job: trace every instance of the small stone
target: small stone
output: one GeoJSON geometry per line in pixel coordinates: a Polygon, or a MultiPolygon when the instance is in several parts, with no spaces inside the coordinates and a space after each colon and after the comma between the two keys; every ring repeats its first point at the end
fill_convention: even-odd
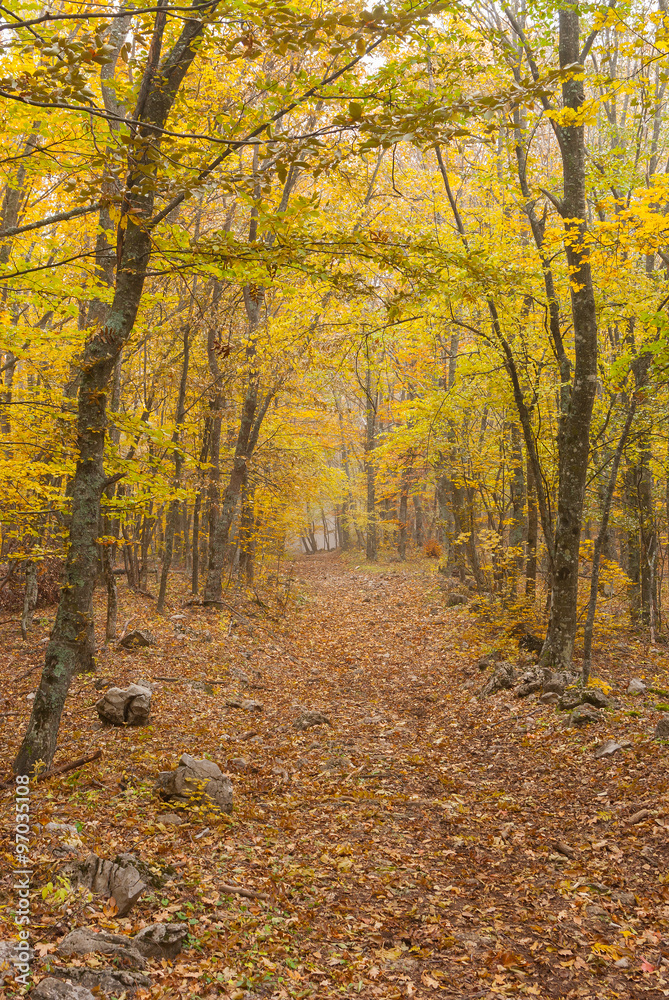
{"type": "Polygon", "coordinates": [[[176,813],[167,812],[156,815],[156,821],[164,824],[165,825],[180,825],[184,823],[184,818],[176,813]]]}
{"type": "Polygon", "coordinates": [[[623,957],[613,963],[614,967],[620,969],[627,969],[629,966],[629,962],[627,958],[623,957]]]}
{"type": "Polygon", "coordinates": [[[602,717],[600,713],[591,704],[579,704],[572,712],[570,718],[570,725],[578,727],[600,722],[602,717]]]}
{"type": "Polygon", "coordinates": [[[619,743],[613,740],[609,740],[599,747],[595,753],[595,759],[599,759],[603,757],[614,753],[623,748],[624,744],[623,743],[619,743]]]}
{"type": "Polygon", "coordinates": [[[611,895],[614,900],[629,909],[636,906],[636,897],[634,893],[622,890],[614,890],[611,895]]]}
{"type": "Polygon", "coordinates": [[[504,689],[510,689],[515,684],[515,671],[513,665],[507,662],[502,662],[495,670],[493,674],[481,692],[481,697],[485,697],[504,689]]]}
{"type": "Polygon", "coordinates": [[[229,765],[238,771],[243,772],[251,770],[251,763],[248,758],[242,756],[233,758],[229,761],[229,765]]]}
{"type": "Polygon", "coordinates": [[[576,689],[572,690],[568,690],[559,698],[558,705],[561,710],[566,711],[571,711],[582,703],[582,695],[580,691],[576,689]]]}
{"type": "Polygon", "coordinates": [[[183,944],[189,933],[187,923],[157,923],[145,927],[134,936],[133,941],[140,953],[146,957],[152,958],[172,960],[181,952],[183,944]]]}
{"type": "Polygon", "coordinates": [[[250,699],[228,699],[225,703],[227,707],[240,708],[249,711],[255,711],[262,712],[264,708],[263,704],[258,701],[250,699]]]}
{"type": "Polygon", "coordinates": [[[293,723],[293,728],[302,731],[315,726],[324,725],[332,725],[330,719],[325,715],[318,711],[303,711],[293,723]]]}
{"type": "Polygon", "coordinates": [[[123,636],[119,644],[122,648],[130,649],[138,647],[148,647],[157,645],[157,641],[151,632],[145,629],[135,629],[123,636]]]}
{"type": "Polygon", "coordinates": [[[198,760],[187,754],[183,754],[176,769],[169,772],[163,772],[158,775],[156,790],[161,797],[178,801],[188,804],[196,804],[204,802],[227,813],[231,813],[233,808],[233,789],[229,778],[223,774],[214,762],[204,759],[198,760]]]}
{"type": "Polygon", "coordinates": [[[69,979],[61,980],[50,976],[41,980],[39,984],[31,991],[30,996],[39,1000],[96,1000],[95,996],[88,988],[76,984],[69,979]]]}
{"type": "Polygon", "coordinates": [[[589,704],[597,708],[604,709],[611,706],[611,702],[603,692],[597,688],[587,688],[582,691],[582,702],[589,704]]]}
{"type": "Polygon", "coordinates": [[[96,704],[96,708],[101,721],[115,725],[142,725],[148,722],[151,704],[151,691],[147,688],[132,683],[128,688],[124,689],[113,687],[107,690],[103,696],[96,704]]]}
{"type": "Polygon", "coordinates": [[[539,701],[544,704],[555,705],[558,703],[559,696],[556,691],[550,691],[541,695],[539,701]]]}
{"type": "Polygon", "coordinates": [[[130,855],[121,855],[112,862],[91,853],[75,870],[79,884],[85,885],[91,892],[113,898],[116,903],[118,916],[125,916],[147,887],[138,870],[132,863],[135,859],[130,855]]]}
{"type": "Polygon", "coordinates": [[[669,739],[669,716],[665,716],[658,721],[655,729],[654,738],[659,739],[669,739]]]}
{"type": "Polygon", "coordinates": [[[448,596],[446,600],[446,607],[450,608],[458,606],[465,605],[468,603],[468,598],[464,595],[455,593],[448,596]]]}
{"type": "Polygon", "coordinates": [[[627,693],[631,695],[641,695],[646,692],[647,688],[644,682],[638,678],[632,678],[629,683],[627,689],[627,693]]]}

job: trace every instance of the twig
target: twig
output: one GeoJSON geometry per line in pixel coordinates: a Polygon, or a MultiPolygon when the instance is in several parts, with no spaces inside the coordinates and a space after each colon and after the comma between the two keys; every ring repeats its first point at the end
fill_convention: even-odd
{"type": "Polygon", "coordinates": [[[269,896],[263,893],[241,887],[225,884],[219,884],[219,889],[224,892],[239,895],[246,898],[268,900],[269,896]]]}
{"type": "MultiPolygon", "coordinates": [[[[54,776],[72,771],[81,767],[86,764],[98,759],[102,756],[102,750],[97,750],[91,754],[81,757],[76,760],[56,767],[38,774],[31,779],[34,781],[40,781],[48,779],[54,776]]],[[[0,788],[7,788],[14,784],[14,777],[0,783],[0,788]]]]}

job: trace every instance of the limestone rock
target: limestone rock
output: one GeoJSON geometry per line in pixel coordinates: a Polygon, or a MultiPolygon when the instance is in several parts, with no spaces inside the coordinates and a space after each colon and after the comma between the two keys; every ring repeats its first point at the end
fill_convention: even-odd
{"type": "Polygon", "coordinates": [[[293,722],[293,727],[299,731],[302,731],[315,726],[324,725],[331,725],[330,719],[325,715],[318,711],[307,710],[300,713],[299,717],[293,722]]]}
{"type": "Polygon", "coordinates": [[[495,670],[490,679],[481,692],[481,697],[486,697],[501,690],[513,687],[515,680],[515,671],[513,665],[507,662],[502,662],[495,670]]]}
{"type": "Polygon", "coordinates": [[[93,969],[72,966],[61,970],[57,967],[52,970],[54,975],[70,980],[79,987],[84,987],[92,992],[99,1000],[100,994],[107,995],[132,997],[140,987],[147,988],[152,985],[151,979],[143,973],[117,969],[93,969]]]}
{"type": "Polygon", "coordinates": [[[558,705],[561,710],[566,711],[571,711],[582,703],[582,693],[577,689],[572,690],[568,690],[559,698],[558,705]]]}
{"type": "Polygon", "coordinates": [[[623,748],[626,742],[617,742],[613,740],[608,740],[596,750],[594,755],[595,759],[599,759],[605,756],[609,756],[623,748]]]}
{"type": "Polygon", "coordinates": [[[249,711],[255,711],[262,712],[264,708],[263,704],[257,700],[234,698],[225,701],[226,707],[239,708],[249,711]]]}
{"type": "Polygon", "coordinates": [[[103,859],[92,853],[79,867],[80,874],[79,881],[87,887],[91,892],[114,898],[118,911],[118,916],[125,916],[147,887],[138,870],[132,863],[135,859],[131,856],[119,856],[115,862],[103,859]]]}
{"type": "Polygon", "coordinates": [[[600,712],[595,709],[591,704],[579,704],[572,712],[570,718],[570,725],[579,727],[594,723],[600,722],[602,717],[600,712]]]}
{"type": "Polygon", "coordinates": [[[454,593],[448,596],[445,603],[447,608],[450,608],[458,606],[465,605],[468,603],[468,599],[465,595],[454,593]]]}
{"type": "Polygon", "coordinates": [[[669,716],[665,716],[659,720],[656,726],[654,736],[657,739],[669,739],[669,716]]]}
{"type": "Polygon", "coordinates": [[[57,952],[64,957],[77,956],[83,956],[89,954],[101,954],[121,960],[128,967],[142,969],[146,967],[146,961],[135,945],[133,940],[123,935],[118,935],[103,931],[96,932],[86,928],[79,928],[66,935],[58,945],[57,952]]]}
{"type": "Polygon", "coordinates": [[[589,704],[597,708],[603,709],[611,706],[611,702],[603,692],[597,688],[586,688],[581,693],[582,702],[589,704]]]}
{"type": "Polygon", "coordinates": [[[184,823],[184,819],[180,814],[168,812],[159,814],[156,817],[156,821],[168,825],[180,825],[184,823]]]}
{"type": "Polygon", "coordinates": [[[156,790],[162,798],[190,804],[205,803],[217,808],[224,812],[231,813],[233,808],[233,788],[229,778],[223,774],[214,762],[204,759],[198,760],[184,752],[176,769],[168,772],[162,772],[158,775],[156,790]]]}
{"type": "Polygon", "coordinates": [[[554,692],[561,696],[570,685],[574,683],[576,679],[576,675],[563,671],[551,673],[544,681],[543,688],[544,692],[554,692]]]}
{"type": "Polygon", "coordinates": [[[557,692],[553,691],[549,691],[542,694],[539,701],[544,704],[555,705],[558,703],[559,696],[557,692]]]}
{"type": "Polygon", "coordinates": [[[130,649],[138,647],[149,647],[157,645],[157,641],[151,632],[145,629],[134,629],[121,638],[119,645],[125,648],[130,649]]]}
{"type": "Polygon", "coordinates": [[[96,708],[101,721],[115,725],[141,725],[146,724],[149,718],[151,703],[151,691],[147,688],[136,684],[132,684],[124,689],[116,687],[109,688],[96,704],[96,708]]]}
{"type": "Polygon", "coordinates": [[[39,984],[31,991],[30,996],[39,1000],[96,1000],[95,996],[88,988],[76,984],[70,979],[63,980],[52,977],[48,977],[41,980],[39,984]]]}
{"type": "Polygon", "coordinates": [[[627,693],[633,695],[641,695],[645,693],[647,689],[645,683],[638,678],[632,678],[629,682],[627,689],[627,693]]]}
{"type": "Polygon", "coordinates": [[[543,682],[543,672],[537,667],[526,669],[519,679],[519,685],[515,691],[516,697],[523,698],[542,689],[543,682]]]}
{"type": "Polygon", "coordinates": [[[138,950],[146,957],[172,960],[181,952],[183,944],[188,935],[188,925],[184,923],[157,923],[145,927],[134,936],[133,941],[138,950]]]}

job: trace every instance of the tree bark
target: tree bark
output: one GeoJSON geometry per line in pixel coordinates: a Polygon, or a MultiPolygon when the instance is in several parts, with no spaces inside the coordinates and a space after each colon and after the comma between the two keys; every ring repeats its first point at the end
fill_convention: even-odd
{"type": "Polygon", "coordinates": [[[376,442],[376,421],[378,402],[378,391],[372,392],[372,378],[371,369],[368,361],[366,370],[365,391],[365,444],[366,508],[367,524],[365,549],[367,561],[377,561],[378,536],[375,471],[373,455],[376,442]]]}
{"type": "MultiPolygon", "coordinates": [[[[190,331],[188,325],[183,332],[183,356],[182,369],[175,418],[175,427],[172,437],[172,442],[175,447],[173,453],[174,469],[173,488],[175,492],[180,486],[183,455],[179,447],[181,429],[185,419],[185,410],[190,348],[189,337],[190,331]]],[[[171,565],[174,541],[180,510],[180,500],[175,496],[170,503],[166,524],[164,557],[162,567],[158,599],[156,608],[158,615],[163,612],[165,603],[169,570],[171,565]]]]}
{"type": "Polygon", "coordinates": [[[158,130],[165,126],[179,88],[195,56],[204,24],[196,19],[186,20],[179,38],[160,66],[159,59],[166,14],[163,8],[156,13],[154,32],[141,89],[141,104],[133,116],[144,123],[138,130],[138,143],[129,154],[129,172],[123,216],[117,230],[118,262],[113,300],[103,326],[93,332],[84,349],[78,393],[77,444],[78,457],[72,484],[69,541],[62,593],[29,723],[13,767],[17,774],[32,773],[38,760],[50,767],[56,748],[60,719],[72,676],[79,670],[94,669],[94,631],[90,605],[98,567],[97,541],[102,493],[107,485],[103,463],[107,424],[106,399],[115,364],[134,327],[151,252],[150,234],[146,225],[153,212],[155,193],[153,185],[138,184],[157,171],[155,152],[160,143],[158,130]],[[150,139],[153,146],[150,158],[146,147],[150,139]]]}
{"type": "MultiPolygon", "coordinates": [[[[571,668],[577,621],[577,609],[580,539],[589,453],[589,431],[596,390],[598,337],[595,300],[588,243],[585,190],[586,176],[586,156],[584,124],[561,126],[561,145],[564,191],[562,209],[566,234],[565,246],[570,273],[571,308],[574,330],[575,364],[571,395],[562,422],[559,453],[559,478],[552,578],[551,612],[541,662],[567,669],[571,668]]],[[[577,65],[580,60],[580,22],[577,8],[563,8],[559,14],[559,51],[561,68],[577,65]]],[[[562,83],[563,106],[578,116],[584,104],[583,69],[568,75],[562,83]]]]}
{"type": "Polygon", "coordinates": [[[590,591],[584,635],[584,655],[582,667],[582,682],[584,686],[588,684],[591,666],[591,658],[592,640],[598,593],[599,572],[602,552],[608,533],[608,525],[612,503],[620,462],[634,417],[636,405],[634,400],[630,406],[625,424],[614,455],[601,513],[601,519],[599,531],[594,543],[591,578],[590,591]]]}

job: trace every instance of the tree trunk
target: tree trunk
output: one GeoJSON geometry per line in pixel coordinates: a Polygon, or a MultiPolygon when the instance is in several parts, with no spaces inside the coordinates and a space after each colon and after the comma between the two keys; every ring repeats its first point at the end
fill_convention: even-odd
{"type": "Polygon", "coordinates": [[[25,584],[23,610],[21,622],[21,634],[25,641],[29,630],[32,626],[34,612],[37,605],[38,591],[37,566],[35,560],[30,559],[25,562],[25,584]]]}
{"type": "Polygon", "coordinates": [[[538,522],[538,516],[533,466],[528,454],[526,463],[527,477],[527,542],[525,572],[526,581],[525,586],[525,594],[528,599],[534,600],[536,593],[538,522]]]}
{"type": "MultiPolygon", "coordinates": [[[[176,410],[175,427],[172,437],[172,442],[175,446],[173,454],[174,466],[173,491],[178,490],[180,486],[183,461],[183,456],[179,446],[181,428],[185,419],[185,410],[190,348],[189,339],[190,331],[188,325],[183,332],[183,362],[176,410]]],[[[173,552],[174,538],[177,527],[180,511],[180,500],[175,496],[170,503],[166,524],[164,557],[162,567],[158,599],[156,608],[158,615],[164,611],[168,578],[173,552]]]]}
{"type": "MultiPolygon", "coordinates": [[[[154,211],[155,189],[152,183],[144,185],[148,175],[155,174],[158,157],[151,159],[141,150],[139,164],[130,157],[124,213],[117,230],[118,262],[113,300],[104,324],[90,336],[84,349],[78,390],[77,461],[72,483],[69,540],[61,597],[28,727],[14,764],[15,773],[32,773],[38,760],[50,767],[55,753],[60,719],[72,676],[78,671],[94,669],[94,633],[91,604],[98,567],[97,541],[102,493],[109,484],[104,475],[104,448],[107,425],[106,399],[115,364],[134,327],[151,253],[151,236],[146,224],[154,211]]],[[[138,129],[138,138],[152,140],[153,150],[161,143],[154,128],[164,128],[177,93],[197,51],[196,43],[202,33],[203,23],[193,18],[185,21],[181,34],[162,64],[158,65],[166,16],[164,8],[157,11],[154,30],[135,115],[143,124],[138,129]]]]}
{"type": "MultiPolygon", "coordinates": [[[[194,596],[199,593],[200,545],[200,517],[202,505],[203,489],[201,480],[202,472],[198,469],[198,476],[200,480],[200,485],[194,502],[192,532],[192,558],[191,591],[194,596]]],[[[211,418],[207,417],[205,421],[202,444],[199,459],[200,466],[206,462],[210,439],[212,423],[211,418]]]]}
{"type": "Polygon", "coordinates": [[[509,529],[509,547],[513,550],[511,554],[511,592],[515,596],[517,592],[517,581],[522,567],[522,548],[525,531],[524,519],[525,511],[525,481],[521,440],[521,434],[518,425],[514,422],[510,426],[511,439],[512,476],[510,485],[511,517],[509,529]]]}
{"type": "Polygon", "coordinates": [[[408,458],[404,462],[402,469],[398,515],[399,528],[398,543],[398,553],[399,557],[402,561],[406,560],[407,525],[408,511],[408,497],[410,481],[410,466],[408,458]]]}
{"type": "Polygon", "coordinates": [[[365,409],[366,419],[365,448],[366,502],[367,526],[365,551],[367,561],[377,561],[378,537],[375,472],[373,456],[375,445],[376,420],[378,401],[378,391],[372,392],[372,378],[370,366],[368,360],[365,385],[366,401],[365,409]]]}
{"type": "MultiPolygon", "coordinates": [[[[597,381],[597,321],[588,242],[585,190],[586,174],[586,157],[584,125],[562,125],[560,129],[564,187],[562,211],[566,233],[565,246],[570,273],[571,307],[574,328],[575,366],[571,397],[562,421],[559,445],[559,480],[555,534],[551,608],[547,634],[541,657],[541,663],[571,668],[577,621],[577,609],[580,537],[589,454],[589,432],[597,381]]],[[[559,48],[561,69],[579,64],[580,26],[578,8],[563,8],[559,13],[559,48]]],[[[583,69],[568,75],[562,83],[563,105],[579,114],[584,102],[583,69]]]]}
{"type": "Polygon", "coordinates": [[[608,525],[610,513],[620,462],[634,417],[636,404],[632,402],[613,460],[602,508],[600,528],[594,544],[591,576],[590,593],[584,635],[584,655],[582,669],[582,682],[584,686],[588,684],[590,673],[592,640],[598,593],[598,586],[600,561],[605,541],[608,535],[608,525]]]}

